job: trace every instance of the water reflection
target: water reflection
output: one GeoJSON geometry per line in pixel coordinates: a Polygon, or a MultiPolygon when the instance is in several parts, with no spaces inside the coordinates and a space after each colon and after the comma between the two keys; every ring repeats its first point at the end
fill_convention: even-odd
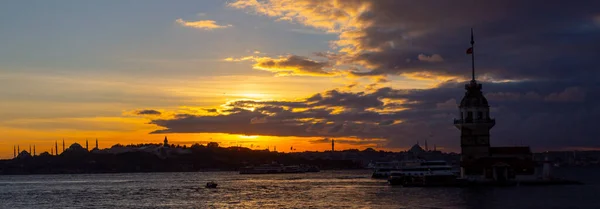
{"type": "Polygon", "coordinates": [[[482,189],[442,188],[406,188],[389,186],[385,181],[371,179],[369,171],[327,172],[317,173],[278,175],[242,175],[232,172],[190,173],[149,173],[127,174],[69,175],[4,176],[0,176],[0,208],[63,208],[67,207],[135,208],[155,207],[168,208],[393,208],[568,208],[575,206],[579,208],[600,205],[600,201],[593,192],[600,187],[596,184],[580,186],[536,187],[482,189]],[[220,185],[215,189],[203,188],[208,181],[215,181],[220,185]]]}

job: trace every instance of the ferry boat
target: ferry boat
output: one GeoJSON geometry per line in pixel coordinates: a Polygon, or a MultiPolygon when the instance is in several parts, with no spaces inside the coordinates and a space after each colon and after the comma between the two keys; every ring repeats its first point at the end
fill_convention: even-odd
{"type": "Polygon", "coordinates": [[[381,162],[369,163],[368,167],[373,169],[373,171],[372,178],[381,179],[385,179],[389,178],[390,174],[391,171],[395,171],[399,169],[401,165],[401,163],[397,161],[391,161],[389,162],[381,162]]]}
{"type": "Polygon", "coordinates": [[[390,185],[415,186],[436,186],[453,185],[456,183],[456,179],[460,176],[459,171],[450,165],[445,161],[421,161],[417,165],[405,166],[397,171],[392,171],[388,180],[390,185]]]}
{"type": "Polygon", "coordinates": [[[372,163],[368,166],[374,169],[373,170],[372,178],[381,179],[387,179],[390,177],[390,173],[393,172],[399,171],[404,167],[412,167],[420,165],[420,163],[424,161],[425,160],[407,160],[403,161],[399,161],[381,162],[372,163]]]}

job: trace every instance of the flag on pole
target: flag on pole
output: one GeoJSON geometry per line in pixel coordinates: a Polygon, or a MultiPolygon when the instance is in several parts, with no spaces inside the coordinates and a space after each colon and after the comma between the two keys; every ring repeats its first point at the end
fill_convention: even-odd
{"type": "Polygon", "coordinates": [[[471,47],[467,49],[466,54],[473,54],[473,48],[471,47]]]}

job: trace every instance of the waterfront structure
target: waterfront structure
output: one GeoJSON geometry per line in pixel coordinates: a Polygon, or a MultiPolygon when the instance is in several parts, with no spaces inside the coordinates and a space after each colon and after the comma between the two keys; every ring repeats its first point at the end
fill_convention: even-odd
{"type": "Polygon", "coordinates": [[[477,82],[475,78],[474,55],[474,46],[473,31],[471,31],[471,47],[466,52],[472,56],[472,80],[465,87],[466,92],[459,105],[460,117],[454,120],[454,124],[461,132],[461,177],[473,181],[500,181],[525,180],[536,179],[535,170],[535,165],[531,150],[528,146],[510,147],[490,147],[490,130],[496,123],[495,119],[491,118],[489,112],[489,104],[482,91],[482,85],[477,82]]]}

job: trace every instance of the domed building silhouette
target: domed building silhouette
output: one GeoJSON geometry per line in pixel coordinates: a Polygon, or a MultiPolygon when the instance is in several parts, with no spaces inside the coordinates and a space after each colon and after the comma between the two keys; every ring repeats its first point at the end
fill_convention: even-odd
{"type": "Polygon", "coordinates": [[[84,147],[77,143],[74,143],[68,147],[65,151],[65,152],[72,153],[86,153],[89,151],[84,148],[84,147]]]}
{"type": "Polygon", "coordinates": [[[30,153],[24,150],[20,152],[17,156],[18,159],[23,159],[30,158],[33,156],[30,153]]]}

